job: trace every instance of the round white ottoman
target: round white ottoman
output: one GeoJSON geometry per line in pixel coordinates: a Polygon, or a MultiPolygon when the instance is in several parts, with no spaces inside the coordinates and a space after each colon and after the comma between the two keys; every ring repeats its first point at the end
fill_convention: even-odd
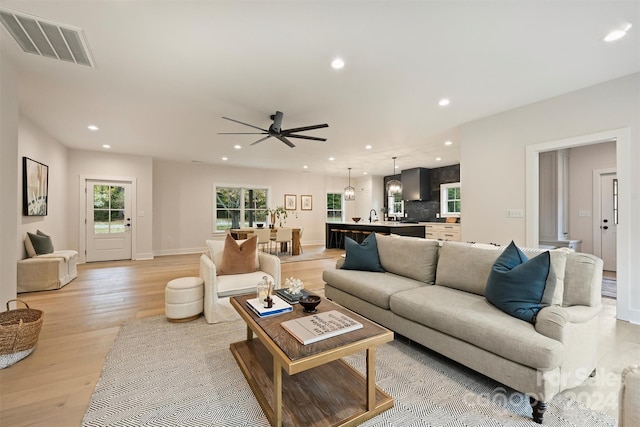
{"type": "Polygon", "coordinates": [[[169,321],[176,322],[186,322],[196,319],[203,312],[204,294],[203,280],[199,277],[184,277],[169,281],[166,286],[165,291],[165,314],[169,321]]]}

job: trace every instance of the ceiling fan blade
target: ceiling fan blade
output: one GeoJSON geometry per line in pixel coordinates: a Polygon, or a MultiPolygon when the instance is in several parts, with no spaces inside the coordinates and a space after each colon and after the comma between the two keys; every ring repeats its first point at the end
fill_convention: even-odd
{"type": "Polygon", "coordinates": [[[276,111],[275,115],[271,116],[273,117],[273,123],[268,130],[276,133],[280,133],[281,131],[281,126],[283,118],[283,113],[279,111],[276,111]]]}
{"type": "Polygon", "coordinates": [[[267,136],[260,139],[250,144],[250,145],[254,145],[259,143],[271,137],[271,135],[267,135],[267,136]]]}
{"type": "Polygon", "coordinates": [[[275,136],[275,137],[290,147],[293,148],[296,146],[288,140],[283,136],[279,135],[275,136]]]}
{"type": "Polygon", "coordinates": [[[289,134],[302,131],[312,130],[316,129],[329,127],[328,124],[317,124],[319,125],[314,125],[296,128],[289,129],[285,130],[282,131],[283,134],[289,134]]]}
{"type": "Polygon", "coordinates": [[[292,138],[296,138],[312,140],[319,141],[324,141],[328,140],[326,138],[322,138],[310,136],[293,134],[288,134],[285,136],[292,138]]]}
{"type": "Polygon", "coordinates": [[[249,133],[231,132],[224,132],[220,133],[219,131],[218,135],[250,135],[257,134],[255,135],[262,134],[269,134],[266,132],[255,132],[249,133]]]}
{"type": "Polygon", "coordinates": [[[231,118],[225,117],[224,116],[221,118],[231,121],[247,126],[260,130],[264,132],[269,132],[265,129],[263,129],[253,125],[236,120],[231,118]]]}

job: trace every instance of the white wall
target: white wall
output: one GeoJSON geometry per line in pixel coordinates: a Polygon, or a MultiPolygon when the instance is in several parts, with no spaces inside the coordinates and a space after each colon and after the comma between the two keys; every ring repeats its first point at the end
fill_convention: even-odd
{"type": "Polygon", "coordinates": [[[105,179],[134,178],[137,185],[134,218],[132,224],[135,235],[135,251],[132,255],[133,259],[147,259],[153,257],[152,229],[154,216],[152,196],[153,192],[153,163],[151,157],[116,154],[106,152],[75,150],[69,150],[68,171],[68,227],[70,244],[75,249],[80,251],[79,260],[84,260],[83,248],[86,242],[82,242],[80,227],[84,225],[84,194],[80,194],[81,177],[88,178],[105,179]]]}
{"type": "MultiPolygon", "coordinates": [[[[461,128],[461,183],[464,188],[464,225],[462,229],[462,239],[471,241],[507,243],[513,239],[519,246],[526,243],[525,218],[506,218],[506,210],[510,208],[525,209],[526,146],[585,135],[594,134],[613,129],[628,128],[630,133],[629,153],[622,166],[618,160],[618,172],[625,166],[628,179],[619,189],[625,198],[627,212],[624,212],[628,234],[624,239],[629,243],[618,251],[618,257],[629,260],[640,260],[640,226],[637,220],[640,216],[640,147],[640,72],[635,74],[465,124],[461,128]]],[[[640,323],[640,263],[629,261],[620,279],[626,282],[621,284],[625,291],[619,297],[619,304],[624,301],[625,307],[618,306],[618,315],[625,319],[640,323]]]]}
{"type": "Polygon", "coordinates": [[[17,273],[17,262],[21,257],[21,244],[18,237],[18,222],[21,206],[20,200],[21,194],[18,176],[18,130],[19,126],[18,103],[18,78],[15,66],[5,57],[1,57],[0,62],[0,199],[0,205],[0,308],[7,301],[16,297],[17,289],[16,279],[17,273]]]}
{"type": "MultiPolygon", "coordinates": [[[[20,216],[21,222],[19,229],[19,238],[23,240],[27,232],[35,233],[38,229],[51,236],[55,249],[71,249],[68,230],[68,204],[67,200],[68,186],[67,167],[68,149],[58,141],[42,131],[37,125],[24,116],[20,116],[19,133],[19,176],[22,176],[22,158],[25,156],[48,166],[48,211],[46,216],[20,216]]],[[[27,255],[23,245],[21,252],[24,259],[27,255]]]]}
{"type": "Polygon", "coordinates": [[[581,252],[593,253],[593,221],[599,222],[599,218],[593,216],[593,170],[616,167],[616,147],[615,142],[608,142],[569,149],[569,238],[582,240],[581,252]],[[588,217],[579,217],[579,211],[590,211],[592,215],[588,217]]]}
{"type": "MultiPolygon", "coordinates": [[[[154,222],[153,233],[153,250],[156,255],[197,252],[205,249],[205,240],[216,236],[213,232],[214,189],[216,185],[268,186],[270,191],[269,207],[275,207],[284,204],[284,194],[296,194],[297,216],[290,214],[285,225],[297,227],[305,227],[302,240],[304,244],[324,244],[324,234],[326,214],[326,193],[333,190],[334,184],[330,179],[328,188],[325,176],[308,172],[293,172],[217,166],[207,164],[178,162],[155,159],[153,163],[153,180],[154,184],[153,197],[154,222]],[[312,211],[304,211],[300,210],[300,196],[304,195],[312,195],[312,211]]],[[[342,191],[343,187],[336,191],[342,191]]]]}

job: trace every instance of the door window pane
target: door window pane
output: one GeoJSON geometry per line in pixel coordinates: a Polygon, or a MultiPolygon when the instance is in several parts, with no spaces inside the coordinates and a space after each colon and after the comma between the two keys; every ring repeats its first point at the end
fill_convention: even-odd
{"type": "Polygon", "coordinates": [[[124,210],[125,198],[125,188],[121,186],[93,185],[93,191],[94,195],[93,199],[94,211],[94,233],[98,234],[119,233],[125,232],[125,214],[124,210]]]}
{"type": "Polygon", "coordinates": [[[111,202],[110,209],[124,209],[124,198],[125,194],[124,187],[118,186],[110,186],[111,197],[110,198],[111,202]]]}
{"type": "Polygon", "coordinates": [[[112,210],[110,217],[110,233],[121,233],[125,232],[124,210],[112,210]]]}

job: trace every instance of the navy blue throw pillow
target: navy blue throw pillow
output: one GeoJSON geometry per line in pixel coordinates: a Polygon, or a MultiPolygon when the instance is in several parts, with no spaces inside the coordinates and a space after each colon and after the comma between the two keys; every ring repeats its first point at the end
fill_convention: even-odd
{"type": "Polygon", "coordinates": [[[381,272],[385,272],[380,263],[375,233],[372,233],[359,244],[354,240],[348,237],[345,238],[345,245],[346,257],[342,269],[381,272]]]}
{"type": "Polygon", "coordinates": [[[550,253],[546,251],[530,260],[521,251],[512,241],[495,262],[490,273],[485,290],[485,296],[488,301],[506,313],[513,316],[535,324],[535,317],[543,306],[541,302],[550,266],[550,253]]]}

